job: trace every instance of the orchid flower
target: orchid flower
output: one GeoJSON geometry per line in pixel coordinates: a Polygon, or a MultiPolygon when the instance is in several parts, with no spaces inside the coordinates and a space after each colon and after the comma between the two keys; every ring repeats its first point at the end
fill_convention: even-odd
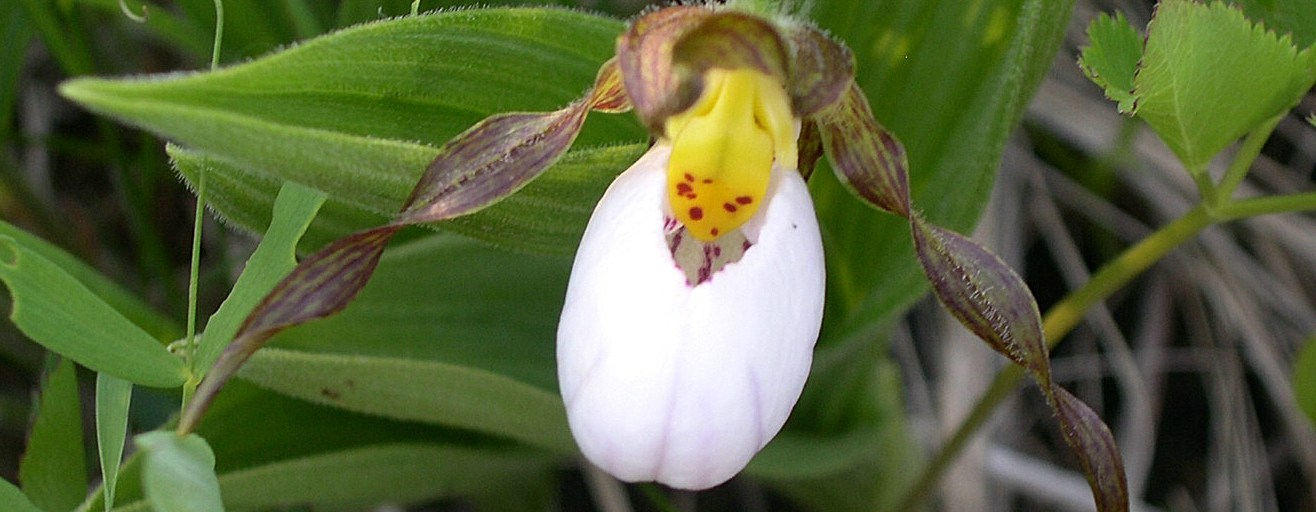
{"type": "Polygon", "coordinates": [[[734,4],[669,6],[639,17],[617,41],[617,56],[604,64],[586,96],[554,112],[494,114],[443,145],[393,222],[337,240],[301,262],[255,308],[200,386],[180,421],[179,433],[191,432],[220,387],[250,355],[280,330],[339,312],[361,291],[393,234],[404,226],[442,221],[474,212],[509,196],[550,168],[570,148],[590,111],[617,113],[634,110],[655,141],[649,151],[613,182],[595,208],[578,248],[557,333],[559,384],[572,434],[586,459],[624,481],[655,481],[686,490],[713,487],[736,475],[781,430],[806,381],[824,310],[824,261],[819,229],[804,179],[824,153],[840,182],[865,203],[909,221],[915,252],[937,297],[951,314],[993,348],[1029,372],[1052,406],[1088,477],[1101,510],[1127,508],[1127,487],[1113,437],[1096,413],[1053,381],[1038,308],[1020,277],[991,252],[967,238],[926,221],[911,202],[903,146],[873,118],[866,97],[855,82],[851,52],[805,22],[744,12],[734,4]]]}
{"type": "Polygon", "coordinates": [[[786,45],[769,22],[746,15],[700,7],[662,9],[640,19],[619,42],[619,62],[628,95],[658,139],[648,152],[614,181],[595,208],[576,255],[557,336],[559,382],[571,430],[587,460],[623,481],[656,481],[681,489],[706,489],[731,479],[780,430],[803,389],[822,319],[824,291],[823,249],[811,200],[799,168],[798,141],[801,125],[788,89],[786,45]],[[730,50],[732,57],[682,64],[673,61],[695,44],[730,50]],[[683,72],[695,75],[688,83],[664,90],[664,80],[683,72]],[[683,85],[697,92],[664,111],[644,107],[679,102],[683,85]]]}

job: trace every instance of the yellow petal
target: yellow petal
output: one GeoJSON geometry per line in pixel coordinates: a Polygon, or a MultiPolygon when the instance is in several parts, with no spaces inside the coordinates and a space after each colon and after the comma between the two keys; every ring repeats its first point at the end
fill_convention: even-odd
{"type": "Polygon", "coordinates": [[[796,146],[789,100],[781,84],[766,74],[746,67],[730,70],[715,68],[705,72],[703,94],[690,109],[667,120],[665,130],[673,146],[667,177],[668,197],[674,216],[699,240],[710,241],[741,226],[757,211],[767,189],[771,167],[775,159],[782,168],[794,169],[796,165],[796,146]]]}

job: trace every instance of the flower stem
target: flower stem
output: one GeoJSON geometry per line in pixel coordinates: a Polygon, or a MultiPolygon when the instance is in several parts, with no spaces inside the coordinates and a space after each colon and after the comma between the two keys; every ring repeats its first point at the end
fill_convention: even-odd
{"type": "MultiPolygon", "coordinates": [[[[1156,231],[1103,267],[1085,284],[1051,307],[1043,318],[1043,331],[1046,335],[1048,347],[1053,347],[1076,326],[1090,308],[1116,291],[1179,245],[1213,223],[1204,206],[1198,206],[1179,218],[1156,231]]],[[[986,391],[915,482],[904,495],[895,510],[906,512],[915,509],[924,498],[930,495],[943,473],[949,468],[965,445],[1001,402],[1011,395],[1025,376],[1022,367],[1011,365],[1001,370],[986,391]]]]}

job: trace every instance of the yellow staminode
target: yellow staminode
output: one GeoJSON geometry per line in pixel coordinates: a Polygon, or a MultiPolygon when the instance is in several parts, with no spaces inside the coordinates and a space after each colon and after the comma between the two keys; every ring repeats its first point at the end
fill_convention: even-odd
{"type": "Polygon", "coordinates": [[[796,144],[789,100],[782,85],[774,78],[756,70],[744,68],[730,70],[714,68],[705,72],[703,93],[690,109],[667,119],[664,133],[673,145],[667,179],[669,201],[675,217],[699,240],[710,241],[741,226],[756,212],[766,193],[773,161],[788,169],[796,168],[796,144]]]}

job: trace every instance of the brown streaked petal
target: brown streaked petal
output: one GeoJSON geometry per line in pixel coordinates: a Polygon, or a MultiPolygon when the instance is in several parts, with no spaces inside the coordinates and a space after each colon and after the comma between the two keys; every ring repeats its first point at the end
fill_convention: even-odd
{"type": "Polygon", "coordinates": [[[1053,407],[1061,424],[1065,440],[1077,456],[1089,483],[1097,509],[1101,512],[1123,512],[1129,509],[1127,481],[1121,457],[1112,434],[1101,418],[1084,403],[1061,387],[1055,385],[1053,407]]]}
{"type": "Polygon", "coordinates": [[[275,334],[288,328],[335,314],[345,308],[368,282],[387,244],[402,225],[390,224],[341,238],[301,262],[271,290],[251,312],[231,342],[209,370],[180,418],[178,433],[191,433],[220,390],[248,358],[275,334]]]}
{"type": "Polygon", "coordinates": [[[995,349],[1029,372],[1043,393],[1061,425],[1067,443],[1078,458],[1091,487],[1098,510],[1104,512],[1128,511],[1128,490],[1121,457],[1109,429],[1098,415],[1070,393],[1053,382],[1049,365],[1049,355],[1036,302],[1020,277],[994,254],[966,237],[928,223],[915,214],[910,219],[917,254],[937,297],[946,309],[971,331],[995,349]]]}
{"type": "Polygon", "coordinates": [[[515,192],[556,162],[571,146],[592,109],[617,112],[629,107],[615,60],[610,60],[601,68],[594,85],[585,97],[557,111],[546,113],[513,113],[496,115],[485,119],[445,144],[419,181],[395,223],[410,224],[433,222],[471,213],[515,192]]]}
{"type": "Polygon", "coordinates": [[[791,73],[788,85],[796,116],[806,118],[816,114],[825,108],[838,103],[854,78],[854,57],[849,48],[833,40],[814,27],[806,25],[797,25],[789,28],[785,34],[792,51],[791,73]]]}
{"type": "Polygon", "coordinates": [[[642,123],[653,133],[661,133],[663,120],[669,115],[688,107],[698,96],[699,90],[689,90],[687,77],[678,77],[672,63],[672,48],[680,36],[714,13],[708,7],[691,5],[669,7],[654,11],[636,20],[627,31],[620,36],[617,43],[617,58],[627,93],[642,123]]]}
{"type": "Polygon", "coordinates": [[[387,225],[349,235],[332,243],[300,262],[250,313],[232,341],[210,369],[181,417],[178,432],[187,433],[194,429],[223,385],[234,375],[241,365],[276,333],[291,327],[336,314],[347,306],[367,284],[392,236],[403,227],[469,214],[510,195],[546,170],[568,150],[592,108],[616,113],[630,108],[615,61],[610,60],[602,67],[591,90],[583,98],[557,111],[546,113],[515,113],[490,116],[445,144],[423,174],[401,212],[387,225]]]}
{"type": "Polygon", "coordinates": [[[815,118],[821,133],[825,150],[839,179],[858,197],[876,207],[909,218],[911,211],[907,173],[907,161],[905,151],[898,139],[875,120],[863,91],[852,80],[847,89],[838,101],[819,113],[815,118]]]}
{"type": "Polygon", "coordinates": [[[1049,354],[1041,328],[1041,320],[1035,300],[1020,277],[996,255],[973,241],[959,234],[931,224],[916,215],[910,218],[916,253],[936,296],[953,316],[994,349],[1028,370],[1045,390],[1050,387],[1049,354]]]}
{"type": "Polygon", "coordinates": [[[784,84],[788,81],[790,69],[786,44],[774,25],[764,19],[737,12],[719,12],[701,19],[698,24],[681,35],[672,49],[672,65],[686,68],[695,76],[701,76],[705,70],[712,68],[734,69],[739,68],[752,68],[774,77],[784,84]]]}
{"type": "Polygon", "coordinates": [[[607,113],[622,113],[630,110],[632,105],[626,93],[621,71],[617,58],[613,57],[603,64],[596,77],[595,84],[589,95],[588,101],[591,105],[591,110],[607,113]]]}

